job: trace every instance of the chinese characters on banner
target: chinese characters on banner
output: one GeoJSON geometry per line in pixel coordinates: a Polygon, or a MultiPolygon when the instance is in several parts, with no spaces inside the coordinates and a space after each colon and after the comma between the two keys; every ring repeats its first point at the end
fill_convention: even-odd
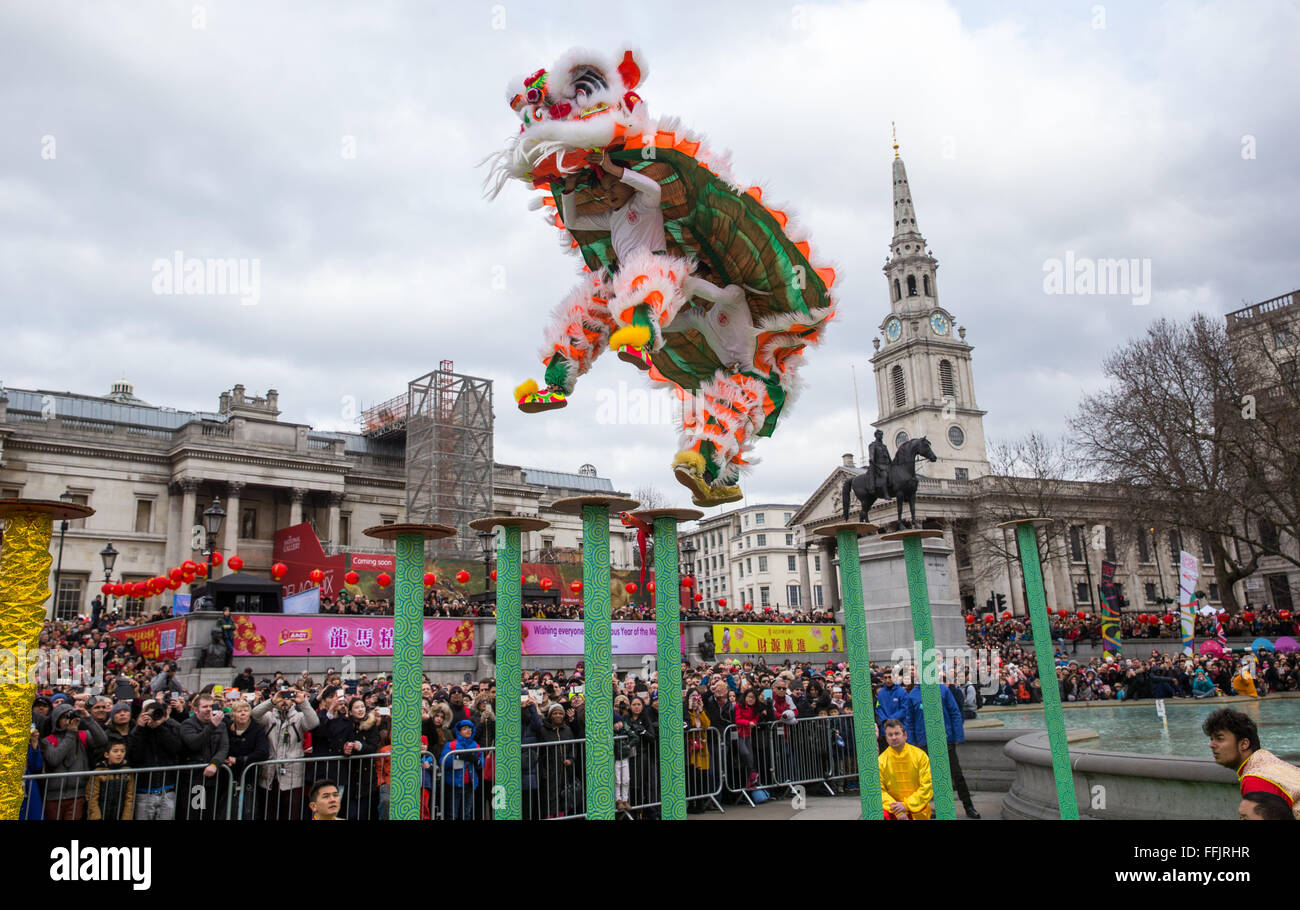
{"type": "Polygon", "coordinates": [[[716,624],[712,627],[716,654],[762,654],[793,655],[839,652],[844,650],[844,627],[837,625],[814,625],[716,624]]]}
{"type": "MultiPolygon", "coordinates": [[[[315,616],[241,614],[233,616],[236,622],[235,656],[322,656],[326,655],[387,656],[392,654],[393,636],[393,617],[315,616]]],[[[474,652],[474,623],[470,620],[444,619],[425,619],[423,623],[423,653],[427,656],[446,656],[470,654],[474,652]]]]}

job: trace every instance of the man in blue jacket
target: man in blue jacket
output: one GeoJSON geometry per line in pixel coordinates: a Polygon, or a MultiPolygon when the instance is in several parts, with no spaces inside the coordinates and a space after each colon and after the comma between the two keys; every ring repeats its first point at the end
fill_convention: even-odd
{"type": "MultiPolygon", "coordinates": [[[[981,816],[973,805],[971,796],[957,757],[956,744],[964,742],[964,724],[961,710],[941,670],[939,687],[944,718],[949,764],[954,785],[968,818],[977,819],[981,816]]],[[[909,686],[905,701],[905,712],[903,718],[908,742],[928,752],[921,686],[911,683],[909,678],[909,686]]]]}
{"type": "MultiPolygon", "coordinates": [[[[908,694],[904,687],[894,682],[892,669],[886,666],[882,672],[882,682],[877,694],[875,714],[878,727],[878,751],[882,753],[886,747],[883,730],[885,721],[891,719],[897,719],[905,722],[908,694]]],[[[911,741],[909,729],[909,743],[911,741]]]]}

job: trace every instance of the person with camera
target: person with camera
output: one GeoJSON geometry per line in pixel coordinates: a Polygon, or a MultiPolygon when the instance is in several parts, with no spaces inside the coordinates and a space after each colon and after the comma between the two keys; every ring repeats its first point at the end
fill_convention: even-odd
{"type": "MultiPolygon", "coordinates": [[[[146,701],[127,740],[127,765],[138,770],[178,765],[183,747],[180,724],[170,716],[166,705],[151,699],[146,701]]],[[[171,820],[175,813],[176,771],[136,774],[135,820],[171,820]]]]}
{"type": "MultiPolygon", "coordinates": [[[[85,708],[78,708],[63,702],[51,710],[51,733],[40,741],[45,774],[91,771],[94,767],[90,755],[102,753],[107,745],[107,736],[85,708]]],[[[45,786],[44,819],[81,820],[86,816],[85,796],[86,780],[84,776],[73,776],[50,781],[45,786]]]]}
{"type": "Polygon", "coordinates": [[[270,758],[277,763],[262,766],[259,783],[262,798],[255,812],[256,817],[283,820],[298,820],[302,817],[304,790],[306,777],[303,759],[305,734],[320,727],[320,719],[302,690],[285,688],[279,690],[252,709],[252,719],[263,726],[270,748],[270,758]]]}
{"type": "Polygon", "coordinates": [[[182,817],[191,820],[216,818],[217,800],[217,776],[229,753],[229,737],[224,721],[224,713],[210,694],[198,694],[193,701],[193,714],[180,724],[184,763],[204,766],[201,772],[191,772],[188,777],[189,798],[184,801],[182,817]]]}
{"type": "Polygon", "coordinates": [[[376,816],[377,801],[374,793],[375,771],[373,760],[364,760],[362,756],[376,754],[379,749],[379,716],[372,710],[368,710],[363,697],[353,696],[348,700],[346,712],[331,721],[327,730],[331,745],[331,753],[349,759],[337,763],[341,775],[335,779],[342,781],[341,787],[347,804],[346,817],[352,820],[368,820],[376,816]]]}
{"type": "MultiPolygon", "coordinates": [[[[242,698],[232,703],[227,721],[228,725],[229,751],[224,763],[230,769],[235,789],[234,799],[242,799],[242,807],[237,804],[231,804],[231,818],[251,819],[256,800],[256,777],[245,775],[248,765],[267,760],[270,756],[270,746],[263,724],[253,722],[251,705],[242,698]]],[[[219,788],[218,803],[224,805],[223,797],[226,784],[223,778],[223,786],[219,788]]]]}

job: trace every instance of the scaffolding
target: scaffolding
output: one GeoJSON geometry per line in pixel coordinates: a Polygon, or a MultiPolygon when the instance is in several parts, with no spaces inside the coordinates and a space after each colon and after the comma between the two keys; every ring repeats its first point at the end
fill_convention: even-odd
{"type": "Polygon", "coordinates": [[[493,441],[492,380],[455,374],[453,361],[442,360],[439,369],[409,382],[405,404],[399,409],[406,436],[406,508],[408,521],[441,524],[456,528],[457,535],[429,543],[429,554],[447,558],[482,558],[481,545],[469,521],[493,514],[493,441]]]}

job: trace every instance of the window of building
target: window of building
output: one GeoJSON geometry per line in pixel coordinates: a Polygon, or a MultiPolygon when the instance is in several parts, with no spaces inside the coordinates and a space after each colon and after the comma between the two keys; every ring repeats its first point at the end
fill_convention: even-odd
{"type": "Polygon", "coordinates": [[[1220,598],[1219,593],[1219,588],[1217,584],[1212,582],[1209,585],[1208,595],[1211,602],[1219,602],[1220,598]]]}
{"type": "Polygon", "coordinates": [[[796,608],[801,606],[801,593],[798,585],[786,585],[787,597],[787,604],[792,607],[796,608]]]}
{"type": "Polygon", "coordinates": [[[821,563],[820,554],[814,554],[814,570],[820,573],[821,569],[821,563]]]}
{"type": "Polygon", "coordinates": [[[744,521],[744,527],[748,528],[750,518],[749,514],[745,514],[743,521],[744,521]]]}
{"type": "Polygon", "coordinates": [[[768,586],[760,586],[759,590],[760,598],[760,607],[766,607],[770,606],[770,597],[769,592],[770,590],[768,586]]]}
{"type": "Polygon", "coordinates": [[[3,488],[0,488],[0,499],[19,498],[21,497],[21,490],[18,488],[12,488],[7,487],[3,488]]]}
{"type": "Polygon", "coordinates": [[[766,534],[764,533],[756,534],[757,538],[757,547],[766,547],[766,534]]]}
{"type": "Polygon", "coordinates": [[[1213,559],[1210,536],[1203,534],[1200,536],[1201,552],[1201,560],[1203,565],[1212,565],[1213,559]]]}
{"type": "Polygon", "coordinates": [[[1085,562],[1084,538],[1085,528],[1081,525],[1070,526],[1069,535],[1070,557],[1072,562],[1079,563],[1085,562]]]}
{"type": "Polygon", "coordinates": [[[1153,582],[1146,582],[1144,585],[1144,590],[1145,602],[1149,605],[1153,605],[1158,600],[1157,585],[1153,582]]]}
{"type": "Polygon", "coordinates": [[[793,534],[785,534],[785,546],[793,546],[793,534]]]}
{"type": "Polygon", "coordinates": [[[743,561],[738,561],[737,565],[738,567],[738,577],[744,577],[744,565],[743,561]]]}
{"type": "Polygon", "coordinates": [[[955,469],[955,479],[958,481],[969,481],[969,469],[959,467],[955,469]]]}
{"type": "Polygon", "coordinates": [[[141,499],[137,500],[134,531],[138,533],[149,533],[151,529],[153,504],[152,500],[141,499]]]}
{"type": "Polygon", "coordinates": [[[939,368],[941,393],[944,397],[955,399],[955,385],[952,365],[949,360],[944,359],[939,362],[939,368]]]}
{"type": "Polygon", "coordinates": [[[768,571],[768,556],[758,556],[759,568],[759,573],[765,573],[768,571]]]}
{"type": "Polygon", "coordinates": [[[82,599],[87,578],[78,576],[61,575],[59,581],[59,588],[55,606],[55,618],[61,620],[73,620],[82,613],[82,599]]]}
{"type": "Polygon", "coordinates": [[[1116,562],[1117,560],[1114,535],[1111,528],[1108,524],[1104,529],[1104,547],[1105,559],[1112,562],[1116,562]]]}
{"type": "Polygon", "coordinates": [[[928,275],[923,275],[923,289],[925,297],[931,296],[930,284],[928,275]]]}
{"type": "Polygon", "coordinates": [[[1275,327],[1274,336],[1274,340],[1275,348],[1283,350],[1291,348],[1295,343],[1295,338],[1288,325],[1279,325],[1275,327]]]}
{"type": "Polygon", "coordinates": [[[1171,529],[1168,533],[1168,543],[1171,563],[1176,566],[1180,564],[1180,553],[1182,545],[1180,532],[1176,529],[1171,529]]]}
{"type": "Polygon", "coordinates": [[[894,301],[901,299],[901,288],[899,280],[896,277],[893,281],[894,301]]]}
{"type": "Polygon", "coordinates": [[[791,572],[797,571],[796,555],[787,555],[787,570],[791,572]]]}
{"type": "Polygon", "coordinates": [[[1086,581],[1077,581],[1076,586],[1075,599],[1077,603],[1091,603],[1090,588],[1086,581]]]}
{"type": "Polygon", "coordinates": [[[1265,549],[1276,553],[1280,548],[1280,538],[1277,526],[1270,520],[1261,518],[1258,524],[1259,528],[1260,542],[1265,549]]]}
{"type": "Polygon", "coordinates": [[[901,447],[904,443],[908,441],[909,437],[906,431],[900,431],[895,435],[895,448],[901,447]]]}
{"type": "Polygon", "coordinates": [[[901,408],[905,406],[907,400],[903,366],[895,364],[891,371],[891,383],[893,392],[894,404],[895,408],[901,408]]]}
{"type": "MultiPolygon", "coordinates": [[[[89,494],[78,494],[74,493],[72,498],[73,504],[85,506],[89,506],[89,494]]],[[[68,521],[68,527],[71,529],[84,529],[86,519],[82,518],[68,521]]]]}
{"type": "Polygon", "coordinates": [[[752,558],[746,558],[745,562],[746,564],[746,571],[751,575],[753,571],[752,566],[752,558]]]}
{"type": "Polygon", "coordinates": [[[792,512],[785,512],[783,515],[783,525],[788,525],[792,517],[792,512]]]}
{"type": "Polygon", "coordinates": [[[755,521],[756,525],[765,525],[765,513],[760,513],[755,514],[755,521]]]}
{"type": "Polygon", "coordinates": [[[961,530],[954,533],[954,542],[958,566],[964,568],[971,566],[971,555],[969,537],[968,532],[961,530]]]}
{"type": "Polygon", "coordinates": [[[907,277],[907,282],[908,296],[910,297],[917,296],[917,285],[915,276],[909,274],[907,277]]]}
{"type": "Polygon", "coordinates": [[[340,513],[339,522],[339,546],[344,547],[350,546],[350,513],[340,513]]]}
{"type": "MultiPolygon", "coordinates": [[[[119,599],[119,608],[125,617],[129,618],[138,617],[144,614],[146,598],[127,597],[119,599]]],[[[122,583],[129,587],[134,583],[147,581],[150,576],[132,576],[122,575],[122,583]]]]}
{"type": "Polygon", "coordinates": [[[813,603],[815,607],[823,607],[823,590],[821,585],[813,585],[813,603]]]}
{"type": "Polygon", "coordinates": [[[240,539],[252,540],[257,538],[257,508],[254,506],[247,506],[241,508],[241,514],[239,534],[240,539]]]}
{"type": "Polygon", "coordinates": [[[965,438],[964,432],[960,426],[953,424],[948,429],[947,434],[950,444],[955,448],[959,448],[964,444],[965,438]]]}
{"type": "Polygon", "coordinates": [[[1150,532],[1145,530],[1140,530],[1137,535],[1138,554],[1139,563],[1146,564],[1151,562],[1150,555],[1151,555],[1150,536],[1150,532]]]}
{"type": "MultiPolygon", "coordinates": [[[[381,524],[385,525],[396,524],[396,515],[381,515],[381,524]]],[[[383,541],[382,549],[390,551],[394,549],[394,540],[388,539],[383,541]]]]}

